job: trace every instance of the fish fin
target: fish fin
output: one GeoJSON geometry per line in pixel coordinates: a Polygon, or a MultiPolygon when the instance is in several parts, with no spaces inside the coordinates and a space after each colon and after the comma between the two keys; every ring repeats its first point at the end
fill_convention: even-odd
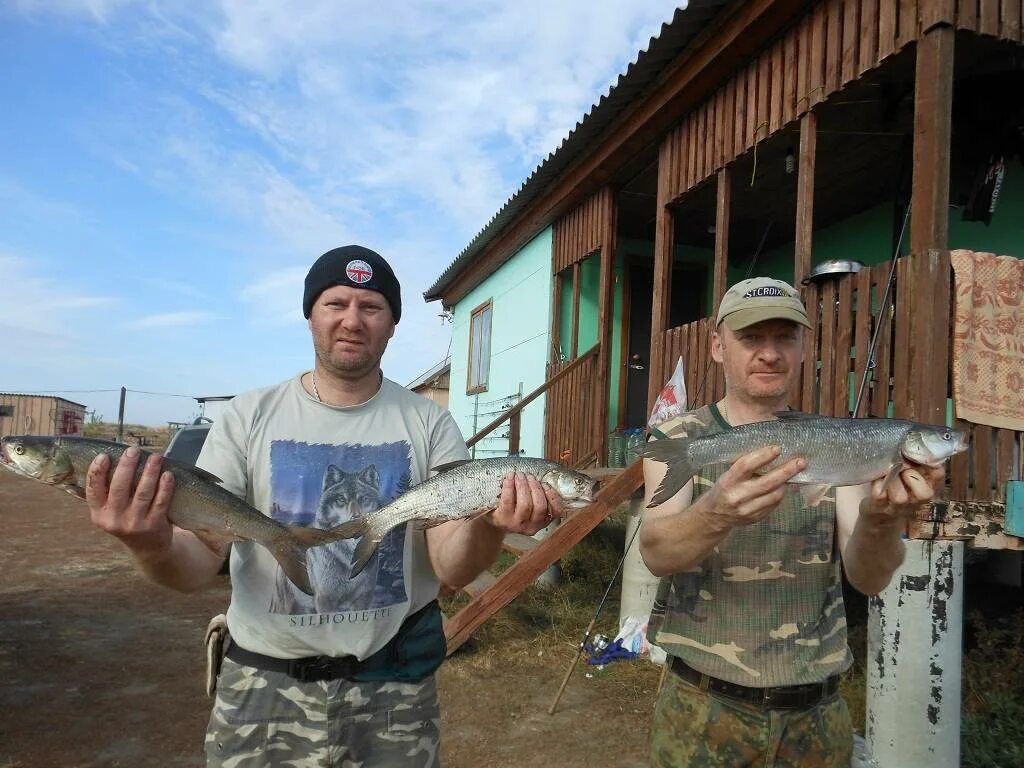
{"type": "Polygon", "coordinates": [[[61,484],[59,487],[66,492],[80,499],[85,500],[86,498],[86,493],[84,488],[74,483],[61,484]]]}
{"type": "Polygon", "coordinates": [[[890,484],[898,474],[902,468],[902,463],[894,463],[889,468],[884,478],[883,487],[887,489],[890,484]]]}
{"type": "Polygon", "coordinates": [[[299,589],[307,595],[314,596],[314,591],[310,583],[305,554],[306,546],[290,535],[282,538],[280,542],[269,549],[290,581],[299,589]]]}
{"type": "Polygon", "coordinates": [[[376,551],[381,540],[382,539],[372,532],[369,532],[361,538],[355,549],[352,566],[350,573],[350,578],[354,578],[360,574],[376,551]]]}
{"type": "Polygon", "coordinates": [[[472,460],[466,459],[454,461],[440,464],[431,468],[433,472],[442,473],[459,467],[468,463],[472,460]]]}
{"type": "Polygon", "coordinates": [[[286,526],[291,534],[306,548],[319,546],[343,539],[349,539],[364,535],[369,530],[369,524],[366,518],[360,517],[349,520],[329,529],[323,529],[315,527],[294,525],[286,526]]]}
{"type": "Polygon", "coordinates": [[[783,411],[778,411],[773,413],[774,416],[780,420],[788,420],[792,421],[801,420],[818,419],[822,418],[820,415],[816,414],[792,410],[785,410],[783,411]]]}
{"type": "Polygon", "coordinates": [[[206,546],[214,552],[221,554],[225,552],[227,543],[238,539],[233,536],[202,529],[198,530],[194,529],[190,529],[195,536],[206,546]]]}
{"type": "Polygon", "coordinates": [[[674,496],[686,485],[696,472],[697,468],[692,465],[687,457],[688,439],[678,439],[660,440],[647,443],[639,453],[642,457],[667,464],[667,472],[655,492],[648,507],[658,506],[674,496]]]}
{"type": "Polygon", "coordinates": [[[832,487],[827,484],[813,484],[809,485],[801,485],[800,492],[804,505],[808,507],[817,507],[832,487]]]}

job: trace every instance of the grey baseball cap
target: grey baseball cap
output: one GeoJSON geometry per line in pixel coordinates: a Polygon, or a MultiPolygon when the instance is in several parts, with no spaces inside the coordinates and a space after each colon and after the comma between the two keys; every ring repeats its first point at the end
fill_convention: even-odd
{"type": "Polygon", "coordinates": [[[772,319],[788,320],[809,328],[811,327],[803,304],[797,291],[789,284],[783,281],[765,277],[758,277],[740,281],[726,291],[721,301],[716,320],[716,327],[724,323],[733,332],[759,322],[772,319]]]}

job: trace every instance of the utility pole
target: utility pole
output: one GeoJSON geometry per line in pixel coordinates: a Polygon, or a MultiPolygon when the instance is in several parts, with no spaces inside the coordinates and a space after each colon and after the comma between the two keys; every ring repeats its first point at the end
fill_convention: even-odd
{"type": "Polygon", "coordinates": [[[119,443],[123,443],[125,401],[126,397],[126,389],[123,385],[120,390],[119,414],[118,419],[118,434],[117,439],[119,443]]]}

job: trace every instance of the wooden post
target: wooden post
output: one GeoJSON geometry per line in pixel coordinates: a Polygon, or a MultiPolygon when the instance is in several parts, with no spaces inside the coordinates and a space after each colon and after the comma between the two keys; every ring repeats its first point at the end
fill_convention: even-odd
{"type": "Polygon", "coordinates": [[[609,186],[602,191],[600,229],[601,229],[599,294],[598,307],[598,339],[599,349],[597,365],[596,398],[597,396],[593,443],[597,450],[598,464],[603,465],[607,456],[607,441],[609,426],[612,337],[612,311],[613,307],[612,282],[616,252],[617,207],[614,192],[609,186]]]}
{"type": "Polygon", "coordinates": [[[651,338],[649,361],[648,402],[648,412],[652,409],[662,386],[664,375],[664,337],[668,322],[671,297],[671,278],[674,253],[674,217],[672,209],[668,205],[670,164],[674,143],[669,135],[662,143],[659,151],[654,256],[651,338]]]}
{"type": "Polygon", "coordinates": [[[573,296],[572,319],[571,346],[570,359],[575,359],[578,354],[580,317],[579,317],[581,294],[581,261],[576,261],[573,265],[573,296]]]}
{"type": "Polygon", "coordinates": [[[932,29],[918,41],[915,80],[913,160],[911,212],[911,253],[922,254],[932,249],[944,250],[947,244],[954,51],[954,29],[948,26],[940,26],[932,29]]]}
{"type": "Polygon", "coordinates": [[[810,272],[812,261],[814,188],[815,179],[817,115],[812,110],[803,115],[800,122],[800,134],[795,231],[794,283],[797,287],[810,272]]]}
{"type": "Polygon", "coordinates": [[[729,168],[721,168],[717,174],[717,193],[713,293],[713,304],[709,311],[709,316],[715,317],[721,299],[726,289],[728,260],[731,192],[731,173],[729,168]]]}

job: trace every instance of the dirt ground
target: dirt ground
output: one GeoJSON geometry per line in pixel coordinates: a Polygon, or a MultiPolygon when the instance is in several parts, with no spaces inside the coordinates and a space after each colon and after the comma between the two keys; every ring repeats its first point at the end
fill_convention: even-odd
{"type": "MultiPolygon", "coordinates": [[[[0,768],[202,766],[202,739],[211,704],[203,690],[203,634],[208,618],[227,607],[228,582],[200,595],[180,595],[148,583],[136,574],[122,546],[90,525],[84,503],[60,491],[0,470],[0,559],[3,569],[0,599],[0,768]]],[[[572,644],[545,648],[519,644],[506,655],[458,653],[439,672],[443,714],[443,752],[446,768],[519,766],[637,768],[646,764],[647,725],[659,671],[652,665],[642,674],[619,675],[616,663],[599,672],[581,663],[553,717],[546,713],[574,651],[572,644]]]]}

